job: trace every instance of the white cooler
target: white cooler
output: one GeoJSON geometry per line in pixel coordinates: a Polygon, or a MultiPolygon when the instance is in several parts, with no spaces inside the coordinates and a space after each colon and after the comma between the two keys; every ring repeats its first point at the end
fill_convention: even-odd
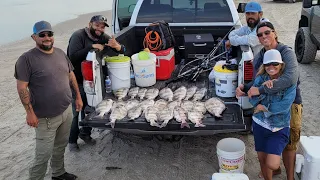
{"type": "Polygon", "coordinates": [[[249,180],[248,176],[244,174],[240,173],[215,173],[212,175],[212,179],[210,180],[249,180]]]}
{"type": "Polygon", "coordinates": [[[297,153],[296,166],[296,171],[297,173],[301,173],[301,180],[320,180],[320,136],[301,136],[300,139],[300,145],[299,149],[297,153]]]}

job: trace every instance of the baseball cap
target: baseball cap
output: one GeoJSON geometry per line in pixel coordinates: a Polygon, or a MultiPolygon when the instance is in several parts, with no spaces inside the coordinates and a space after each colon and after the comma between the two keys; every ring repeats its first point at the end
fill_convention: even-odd
{"type": "Polygon", "coordinates": [[[91,22],[103,22],[107,28],[108,27],[110,26],[107,24],[107,18],[102,15],[96,15],[92,17],[90,21],[91,22]]]}
{"type": "Polygon", "coordinates": [[[266,51],[264,55],[263,62],[263,64],[267,64],[275,62],[276,63],[281,63],[281,64],[283,63],[281,55],[279,51],[275,49],[271,49],[267,51],[266,51]]]}
{"type": "Polygon", "coordinates": [[[248,5],[245,6],[245,10],[246,14],[248,12],[262,12],[262,8],[260,4],[256,2],[252,1],[246,4],[248,5]]]}
{"type": "Polygon", "coordinates": [[[33,33],[35,34],[39,34],[39,33],[48,31],[53,32],[52,28],[50,23],[46,21],[38,21],[40,22],[36,22],[33,27],[33,33]]]}
{"type": "Polygon", "coordinates": [[[258,30],[262,27],[268,27],[273,30],[275,30],[275,29],[272,23],[271,22],[263,21],[265,22],[260,22],[257,26],[256,32],[257,31],[258,33],[258,30]]]}

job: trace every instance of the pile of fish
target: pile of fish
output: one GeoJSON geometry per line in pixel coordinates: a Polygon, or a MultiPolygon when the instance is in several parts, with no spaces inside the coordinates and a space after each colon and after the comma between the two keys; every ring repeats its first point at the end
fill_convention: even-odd
{"type": "Polygon", "coordinates": [[[207,88],[198,88],[195,86],[188,88],[182,86],[174,91],[167,87],[160,90],[156,88],[151,88],[149,89],[136,87],[130,88],[122,88],[114,92],[114,94],[117,100],[107,99],[102,101],[96,108],[96,112],[98,113],[97,118],[102,118],[110,113],[109,120],[111,121],[106,125],[110,125],[114,129],[116,121],[120,121],[126,117],[133,121],[140,117],[144,117],[151,126],[162,128],[166,126],[172,119],[180,123],[182,128],[186,127],[190,128],[187,121],[190,120],[194,124],[194,127],[205,127],[202,121],[207,111],[215,117],[222,117],[221,115],[226,108],[224,103],[220,98],[213,97],[203,102],[201,101],[205,96],[207,92],[207,88]]]}

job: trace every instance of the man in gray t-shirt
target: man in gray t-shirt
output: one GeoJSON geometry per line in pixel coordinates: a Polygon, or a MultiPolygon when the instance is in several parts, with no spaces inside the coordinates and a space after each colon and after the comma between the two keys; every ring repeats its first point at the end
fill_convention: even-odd
{"type": "Polygon", "coordinates": [[[73,66],[65,53],[61,49],[53,47],[54,40],[53,33],[50,23],[45,21],[41,21],[34,24],[32,38],[36,43],[36,47],[22,54],[16,62],[14,75],[17,80],[17,89],[22,103],[26,111],[26,119],[28,126],[35,127],[36,137],[36,145],[34,162],[29,172],[30,176],[29,179],[44,179],[47,168],[48,161],[51,156],[52,179],[56,180],[60,179],[71,180],[77,179],[77,176],[66,172],[64,168],[64,156],[65,148],[68,142],[68,138],[73,117],[71,103],[72,99],[71,86],[76,94],[76,107],[77,111],[81,110],[83,105],[76,78],[73,72],[73,66]]]}

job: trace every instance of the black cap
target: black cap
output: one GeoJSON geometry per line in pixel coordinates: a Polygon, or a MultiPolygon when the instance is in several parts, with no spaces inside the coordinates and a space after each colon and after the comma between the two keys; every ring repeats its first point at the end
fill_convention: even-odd
{"type": "Polygon", "coordinates": [[[275,29],[272,23],[270,22],[262,21],[264,22],[260,22],[257,27],[256,31],[258,32],[259,28],[264,27],[268,27],[273,30],[275,30],[275,29]]]}
{"type": "Polygon", "coordinates": [[[49,32],[47,31],[53,32],[52,28],[50,23],[46,21],[38,21],[40,22],[36,22],[33,27],[33,32],[34,34],[38,34],[42,32],[49,32]]]}
{"type": "Polygon", "coordinates": [[[107,24],[107,18],[101,15],[96,15],[92,17],[90,21],[91,22],[103,22],[107,28],[108,27],[110,26],[107,24]]]}

